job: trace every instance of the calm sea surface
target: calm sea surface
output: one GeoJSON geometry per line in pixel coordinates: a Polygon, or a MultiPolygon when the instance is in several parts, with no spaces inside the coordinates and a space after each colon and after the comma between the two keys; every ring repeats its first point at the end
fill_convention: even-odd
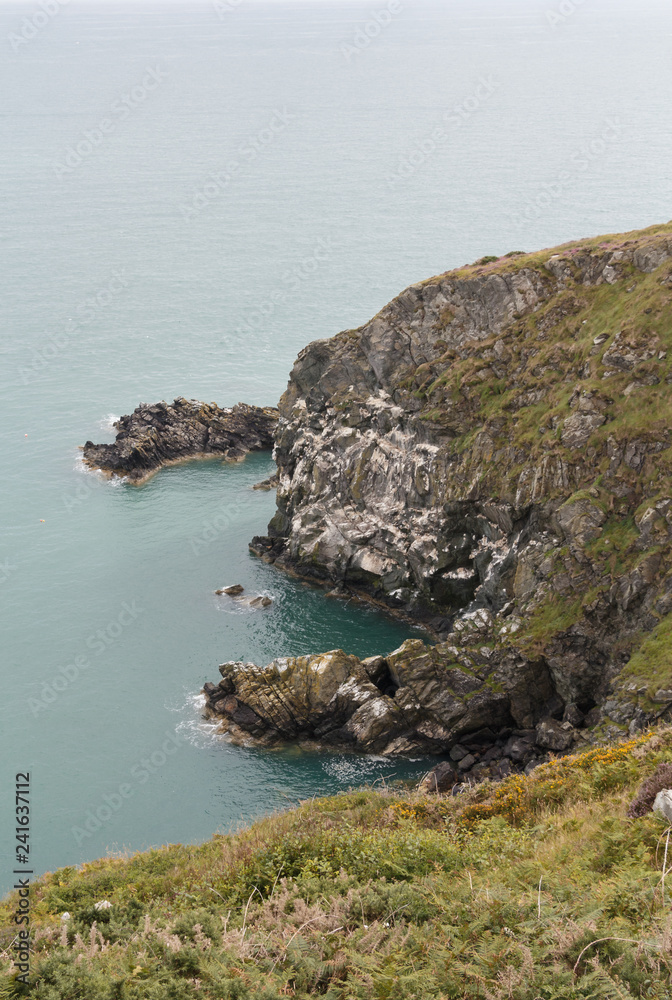
{"type": "Polygon", "coordinates": [[[225,659],[256,660],[341,647],[360,656],[391,650],[417,631],[364,608],[331,600],[248,556],[247,542],[271,517],[275,497],[250,489],[272,471],[271,456],[259,454],[232,468],[211,461],[166,469],[141,488],[106,482],[81,469],[78,444],[111,439],[111,419],[145,402],[182,395],[220,403],[276,403],[297,352],[309,341],[364,322],[407,284],[480,257],[666,221],[670,215],[672,24],[668,3],[586,0],[565,16],[554,3],[513,0],[263,2],[79,4],[73,1],[54,14],[31,2],[0,8],[1,362],[2,507],[0,561],[3,636],[0,747],[0,891],[12,884],[14,775],[29,770],[32,784],[32,861],[37,872],[119,851],[178,841],[194,842],[302,798],[389,776],[410,777],[427,769],[427,761],[398,762],[288,750],[273,752],[230,747],[200,719],[198,690],[225,659]],[[212,590],[235,581],[275,599],[266,612],[234,613],[212,590]]]}

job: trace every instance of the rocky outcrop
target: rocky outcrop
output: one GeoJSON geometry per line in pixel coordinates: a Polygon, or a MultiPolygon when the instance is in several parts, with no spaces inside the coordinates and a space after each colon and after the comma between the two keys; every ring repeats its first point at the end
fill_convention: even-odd
{"type": "MultiPolygon", "coordinates": [[[[574,717],[608,732],[644,724],[652,716],[654,691],[672,689],[672,669],[633,656],[672,608],[672,413],[668,413],[672,335],[672,226],[665,226],[460,269],[408,288],[364,327],[310,344],[298,357],[281,403],[275,450],[279,479],[277,515],[250,548],[265,560],[341,592],[356,593],[426,623],[439,639],[472,657],[476,632],[503,687],[500,701],[477,671],[468,703],[484,708],[472,727],[529,729],[532,745],[562,753],[573,740],[574,717]]],[[[447,674],[433,680],[448,706],[435,712],[433,699],[414,701],[414,710],[431,722],[424,746],[449,747],[469,714],[453,717],[454,700],[466,704],[447,674]]],[[[386,721],[379,737],[350,742],[388,752],[397,737],[421,748],[420,719],[397,695],[393,709],[377,695],[386,721]]],[[[351,732],[349,717],[332,732],[351,732]]]]}
{"type": "Polygon", "coordinates": [[[91,467],[138,482],[147,478],[164,465],[198,457],[220,456],[231,461],[242,459],[249,451],[269,449],[273,446],[273,435],[278,417],[277,409],[269,407],[262,408],[240,403],[230,409],[179,397],[172,403],[141,404],[129,415],[121,417],[114,425],[118,432],[114,443],[97,445],[88,440],[83,449],[84,462],[91,467]]]}
{"type": "MultiPolygon", "coordinates": [[[[568,750],[583,737],[571,722],[562,720],[563,706],[556,696],[550,678],[539,664],[507,660],[485,647],[468,655],[450,642],[427,647],[421,640],[409,640],[388,656],[376,656],[361,660],[338,649],[319,655],[276,659],[263,668],[251,663],[229,662],[220,666],[220,683],[205,685],[208,717],[221,719],[221,727],[240,743],[252,738],[266,744],[292,740],[317,741],[324,746],[378,754],[449,753],[458,780],[469,777],[495,777],[536,764],[551,750],[568,750]]],[[[579,727],[584,716],[573,719],[579,727]]]]}

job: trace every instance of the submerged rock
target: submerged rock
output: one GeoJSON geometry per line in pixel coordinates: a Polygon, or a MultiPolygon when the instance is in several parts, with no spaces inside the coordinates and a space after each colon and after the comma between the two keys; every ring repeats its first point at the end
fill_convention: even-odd
{"type": "Polygon", "coordinates": [[[273,605],[273,599],[267,595],[243,596],[244,592],[244,587],[238,584],[215,590],[215,594],[219,596],[227,596],[238,606],[242,605],[253,608],[265,608],[273,605]]]}
{"type": "Polygon", "coordinates": [[[208,404],[179,397],[172,403],[140,404],[130,415],[122,416],[114,425],[118,432],[114,443],[97,445],[88,440],[84,446],[83,455],[85,464],[139,483],[164,465],[195,457],[220,456],[228,460],[241,460],[248,452],[272,448],[274,431],[279,411],[270,407],[263,408],[240,403],[231,408],[220,408],[215,403],[208,404]]]}

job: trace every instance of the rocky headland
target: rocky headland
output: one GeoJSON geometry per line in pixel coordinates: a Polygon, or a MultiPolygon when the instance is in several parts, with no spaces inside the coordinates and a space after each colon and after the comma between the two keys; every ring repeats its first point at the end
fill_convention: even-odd
{"type": "Polygon", "coordinates": [[[229,408],[178,397],[173,403],[140,404],[130,415],[122,416],[114,425],[118,432],[114,443],[97,445],[88,440],[83,448],[83,460],[89,467],[102,470],[110,474],[125,477],[136,483],[142,482],[165,465],[200,457],[220,457],[230,461],[240,460],[250,451],[269,450],[273,447],[273,436],[279,412],[270,406],[262,408],[241,403],[229,408]]]}
{"type": "Polygon", "coordinates": [[[276,566],[327,586],[364,597],[423,623],[439,640],[434,648],[412,640],[392,654],[361,661],[340,651],[276,660],[266,666],[224,663],[220,683],[206,686],[209,709],[237,739],[307,739],[379,753],[426,751],[451,754],[458,770],[522,767],[550,752],[564,752],[580,742],[635,730],[666,714],[672,703],[672,366],[672,224],[634,233],[581,241],[538,253],[489,258],[409,287],[363,327],[309,344],[297,359],[279,409],[274,448],[279,474],[278,509],[266,535],[253,539],[251,550],[276,566]]]}

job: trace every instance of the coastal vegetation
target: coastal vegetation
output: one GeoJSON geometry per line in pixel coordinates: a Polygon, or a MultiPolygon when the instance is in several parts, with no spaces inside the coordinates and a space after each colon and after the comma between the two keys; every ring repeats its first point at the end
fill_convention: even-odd
{"type": "MultiPolygon", "coordinates": [[[[662,727],[624,742],[553,759],[527,776],[515,775],[499,783],[484,782],[456,796],[432,796],[399,787],[358,788],[335,797],[305,801],[292,810],[262,819],[248,829],[195,846],[175,845],[126,857],[111,857],[44,875],[33,888],[33,999],[44,1000],[271,1000],[281,997],[326,997],[330,1000],[569,1000],[596,998],[669,998],[672,967],[672,894],[668,829],[659,814],[627,815],[639,789],[672,754],[672,728],[662,727]]],[[[2,1000],[27,995],[9,969],[14,900],[10,895],[2,905],[2,1000]]]]}

